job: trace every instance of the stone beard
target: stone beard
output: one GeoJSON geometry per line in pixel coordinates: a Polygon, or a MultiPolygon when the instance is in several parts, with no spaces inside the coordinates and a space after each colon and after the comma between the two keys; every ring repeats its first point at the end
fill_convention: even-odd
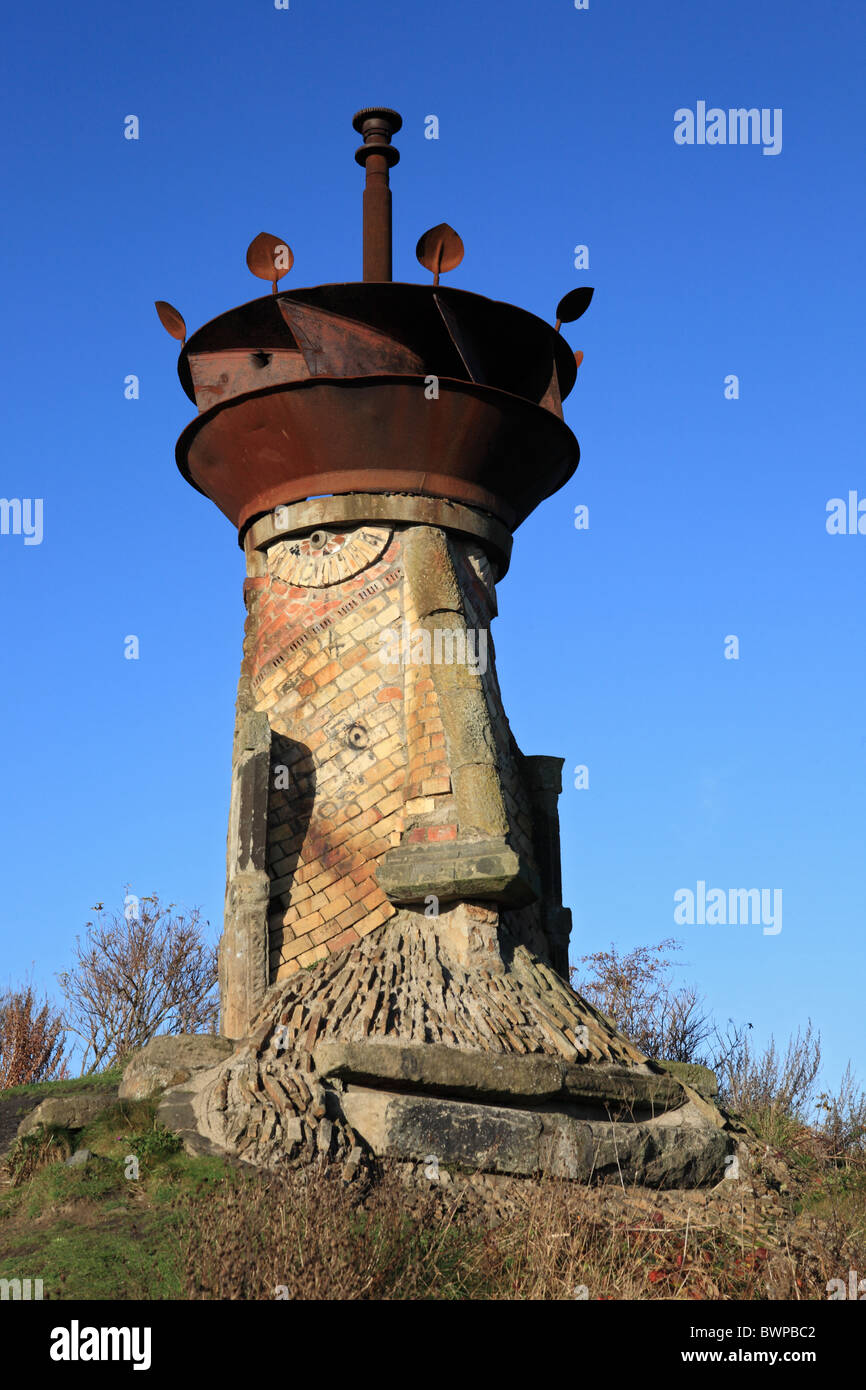
{"type": "Polygon", "coordinates": [[[372,522],[335,522],[292,535],[269,527],[263,540],[248,534],[247,620],[238,702],[228,853],[226,924],[219,967],[225,1033],[243,1037],[269,986],[362,940],[399,914],[436,936],[456,963],[496,968],[521,943],[566,978],[570,914],[561,904],[558,812],[562,759],[521,755],[504,714],[489,629],[496,610],[496,561],[477,537],[436,526],[376,520],[372,522]]]}

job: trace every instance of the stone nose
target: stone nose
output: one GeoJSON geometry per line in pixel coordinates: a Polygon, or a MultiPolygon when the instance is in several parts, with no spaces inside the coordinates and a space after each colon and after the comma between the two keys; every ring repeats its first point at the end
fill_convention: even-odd
{"type": "Polygon", "coordinates": [[[437,527],[410,527],[403,535],[406,590],[401,659],[404,674],[408,753],[407,816],[403,841],[380,859],[376,879],[394,904],[420,903],[431,897],[444,902],[474,900],[521,906],[539,897],[539,885],[528,836],[522,845],[518,823],[520,778],[488,651],[488,623],[494,604],[491,583],[486,599],[467,545],[437,527]]]}

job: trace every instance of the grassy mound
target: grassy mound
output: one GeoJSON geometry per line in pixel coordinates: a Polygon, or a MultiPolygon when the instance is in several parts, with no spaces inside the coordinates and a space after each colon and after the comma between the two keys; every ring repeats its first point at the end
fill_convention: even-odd
{"type": "Polygon", "coordinates": [[[338,1300],[663,1299],[727,1300],[826,1299],[827,1281],[866,1267],[866,1167],[832,1162],[802,1138],[782,1151],[755,1144],[744,1175],[709,1191],[660,1192],[617,1186],[586,1188],[552,1180],[516,1180],[456,1172],[431,1183],[422,1165],[389,1164],[367,1185],[341,1183],[338,1173],[314,1167],[282,1178],[183,1152],[176,1137],[157,1124],[155,1103],[109,1100],[105,1108],[81,1131],[39,1130],[16,1143],[6,1157],[0,1194],[0,1278],[41,1278],[47,1299],[334,1299],[338,1300]],[[63,1160],[84,1147],[92,1152],[86,1163],[71,1167],[63,1160]]]}

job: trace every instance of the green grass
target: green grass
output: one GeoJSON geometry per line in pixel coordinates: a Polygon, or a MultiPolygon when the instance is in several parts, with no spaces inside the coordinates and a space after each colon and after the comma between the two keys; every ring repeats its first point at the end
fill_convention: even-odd
{"type": "Polygon", "coordinates": [[[186,1156],[178,1139],[157,1123],[155,1102],[113,1102],[74,1137],[76,1148],[88,1147],[95,1156],[84,1167],[70,1168],[61,1162],[49,1162],[20,1186],[0,1193],[0,1278],[42,1278],[45,1299],[170,1299],[184,1296],[179,1234],[190,1201],[233,1174],[222,1159],[186,1156]],[[138,1179],[127,1177],[129,1154],[138,1158],[138,1179]]]}
{"type": "Polygon", "coordinates": [[[102,1088],[117,1088],[122,1078],[123,1070],[120,1066],[104,1072],[78,1078],[22,1085],[0,1090],[0,1100],[20,1096],[37,1095],[41,1097],[62,1096],[102,1088]]]}
{"type": "MultiPolygon", "coordinates": [[[[760,1248],[744,1250],[739,1222],[696,1232],[688,1239],[688,1266],[682,1232],[676,1224],[646,1230],[643,1212],[613,1220],[609,1208],[593,1205],[576,1190],[540,1189],[533,1215],[486,1232],[422,1209],[406,1213],[407,1192],[394,1181],[360,1208],[335,1180],[281,1190],[217,1157],[189,1157],[157,1120],[157,1101],[119,1101],[107,1094],[105,1109],[79,1132],[45,1131],[23,1141],[43,1165],[17,1185],[0,1191],[0,1279],[42,1279],[46,1300],[159,1300],[195,1297],[270,1297],[284,1283],[295,1297],[385,1297],[446,1300],[560,1296],[577,1281],[624,1298],[678,1296],[687,1273],[693,1297],[748,1299],[765,1297],[768,1233],[760,1236],[760,1248]],[[95,1154],[84,1167],[68,1168],[61,1160],[74,1144],[95,1154]],[[138,1160],[138,1178],[128,1177],[130,1154],[138,1160]]],[[[791,1140],[788,1161],[798,1160],[803,1181],[796,1183],[798,1296],[823,1296],[825,1273],[818,1279],[808,1261],[829,1268],[859,1268],[866,1225],[866,1173],[862,1164],[833,1169],[791,1140]]],[[[794,1268],[785,1233],[785,1268],[794,1268]]]]}
{"type": "Polygon", "coordinates": [[[125,1180],[121,1161],[77,1170],[54,1165],[42,1170],[21,1193],[1,1198],[4,1214],[0,1221],[0,1278],[42,1278],[45,1299],[167,1299],[184,1297],[179,1231],[189,1198],[226,1176],[223,1164],[213,1159],[174,1160],[135,1184],[125,1180]]]}
{"type": "Polygon", "coordinates": [[[840,1211],[845,1211],[850,1222],[866,1233],[866,1169],[862,1164],[843,1167],[817,1175],[815,1181],[797,1202],[797,1209],[802,1212],[818,1216],[830,1217],[838,1215],[840,1211]]]}

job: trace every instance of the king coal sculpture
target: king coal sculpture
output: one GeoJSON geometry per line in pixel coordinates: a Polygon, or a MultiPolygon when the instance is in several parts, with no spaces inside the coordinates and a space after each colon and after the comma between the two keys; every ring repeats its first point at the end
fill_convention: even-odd
{"type": "Polygon", "coordinates": [[[511,305],[438,284],[463,256],[460,238],[444,224],[423,235],[416,251],[433,284],[392,283],[389,171],[399,157],[390,139],[402,125],[396,112],[376,107],[355,116],[365,174],[363,281],[277,292],[294,257],[286,243],[262,233],[248,249],[249,268],[272,283],[272,293],[219,316],[188,338],[178,311],[157,305],[164,326],[182,341],[179,378],[200,412],[177,443],[179,469],[236,525],[247,560],[245,641],[237,704],[220,977],[223,1034],[234,1044],[231,1055],[166,1093],[161,1114],[194,1147],[211,1147],[272,1168],[336,1159],[347,1181],[374,1156],[437,1160],[492,1172],[683,1186],[721,1179],[732,1140],[714,1105],[636,1049],[568,986],[569,911],[562,905],[558,811],[562,758],[523,755],[510,732],[499,692],[490,629],[516,529],[535,507],[566,483],[579,463],[579,447],[561,412],[580,362],[558,330],[586,309],[593,291],[579,288],[561,300],[555,328],[511,305]]]}

